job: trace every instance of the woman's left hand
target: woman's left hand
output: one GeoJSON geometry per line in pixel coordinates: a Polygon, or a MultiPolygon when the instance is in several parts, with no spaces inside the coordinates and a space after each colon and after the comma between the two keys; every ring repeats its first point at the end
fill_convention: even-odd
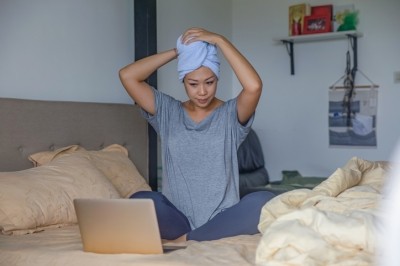
{"type": "Polygon", "coordinates": [[[204,41],[211,44],[215,45],[217,44],[217,40],[219,36],[218,34],[208,31],[202,28],[198,28],[194,27],[186,30],[182,35],[182,43],[187,44],[189,44],[196,41],[204,41]]]}

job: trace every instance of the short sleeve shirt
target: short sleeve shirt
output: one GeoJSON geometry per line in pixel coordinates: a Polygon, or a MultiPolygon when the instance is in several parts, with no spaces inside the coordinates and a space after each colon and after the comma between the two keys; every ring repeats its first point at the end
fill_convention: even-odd
{"type": "Polygon", "coordinates": [[[239,202],[239,178],[237,152],[238,147],[248,134],[254,118],[254,114],[249,120],[246,125],[242,125],[237,118],[236,98],[225,102],[199,123],[194,122],[186,112],[181,102],[168,95],[154,89],[156,112],[154,116],[143,111],[143,115],[159,135],[161,142],[162,174],[162,193],[189,219],[192,229],[199,227],[223,210],[239,202]]]}

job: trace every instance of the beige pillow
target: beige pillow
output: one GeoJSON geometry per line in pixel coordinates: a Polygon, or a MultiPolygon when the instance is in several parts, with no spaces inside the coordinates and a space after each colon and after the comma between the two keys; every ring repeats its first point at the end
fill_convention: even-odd
{"type": "Polygon", "coordinates": [[[59,155],[64,155],[72,153],[78,151],[82,151],[86,150],[78,145],[71,145],[69,146],[64,147],[54,150],[56,151],[48,151],[40,152],[30,155],[28,158],[33,164],[35,167],[43,165],[51,161],[57,157],[59,155]]]}
{"type": "Polygon", "coordinates": [[[128,157],[128,150],[122,146],[117,144],[113,144],[99,151],[88,151],[77,145],[73,145],[61,148],[54,151],[48,151],[36,153],[30,156],[29,159],[36,165],[43,165],[55,159],[68,154],[74,156],[76,155],[83,156],[91,161],[112,183],[122,197],[127,198],[134,193],[138,191],[150,191],[151,189],[144,178],[138,171],[136,167],[128,157]]]}
{"type": "Polygon", "coordinates": [[[98,170],[88,159],[83,156],[73,156],[67,155],[56,159],[46,165],[21,171],[0,173],[0,229],[3,234],[22,234],[31,233],[42,230],[47,227],[59,226],[76,223],[77,222],[73,204],[73,199],[78,198],[119,198],[120,196],[114,187],[101,171],[98,170]]]}

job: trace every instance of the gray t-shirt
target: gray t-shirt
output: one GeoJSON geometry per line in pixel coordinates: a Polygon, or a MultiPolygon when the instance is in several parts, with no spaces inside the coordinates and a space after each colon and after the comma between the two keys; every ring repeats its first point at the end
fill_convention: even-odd
{"type": "Polygon", "coordinates": [[[162,193],[181,211],[187,216],[193,229],[199,227],[223,210],[239,202],[239,179],[237,153],[237,149],[248,133],[254,118],[254,114],[245,126],[241,125],[237,118],[236,98],[228,101],[216,109],[200,123],[194,122],[185,111],[181,102],[163,93],[153,89],[155,97],[156,113],[153,117],[144,111],[143,114],[159,135],[161,142],[161,148],[163,172],[162,183],[162,193]]]}

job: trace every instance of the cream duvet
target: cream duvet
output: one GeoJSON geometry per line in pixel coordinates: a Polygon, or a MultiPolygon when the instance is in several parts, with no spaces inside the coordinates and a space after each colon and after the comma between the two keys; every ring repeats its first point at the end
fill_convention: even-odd
{"type": "Polygon", "coordinates": [[[336,170],[328,179],[312,190],[302,189],[291,191],[274,198],[264,206],[261,215],[259,229],[263,235],[256,254],[256,263],[260,265],[372,265],[376,257],[380,220],[379,210],[380,202],[383,197],[381,193],[387,168],[387,163],[366,161],[358,158],[352,158],[344,167],[336,170]]]}

